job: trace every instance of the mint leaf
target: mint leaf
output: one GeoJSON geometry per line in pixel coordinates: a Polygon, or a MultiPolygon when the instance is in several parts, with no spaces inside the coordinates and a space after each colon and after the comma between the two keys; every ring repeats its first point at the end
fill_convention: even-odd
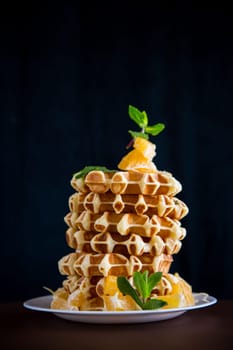
{"type": "Polygon", "coordinates": [[[143,275],[144,285],[144,298],[146,299],[150,296],[151,292],[149,289],[148,280],[149,282],[148,277],[149,274],[147,270],[143,272],[142,277],[143,275]]]}
{"type": "Polygon", "coordinates": [[[141,111],[137,108],[131,105],[129,105],[128,110],[129,115],[132,120],[141,128],[141,132],[136,132],[129,130],[130,135],[134,138],[136,137],[140,137],[144,138],[148,140],[149,139],[149,135],[148,134],[155,136],[159,134],[160,132],[164,130],[165,126],[163,123],[159,123],[149,126],[148,123],[148,117],[146,112],[145,111],[141,111]]]}
{"type": "Polygon", "coordinates": [[[158,272],[151,274],[148,279],[148,287],[149,295],[150,295],[152,291],[157,284],[161,279],[162,278],[162,274],[161,272],[158,272]]]}
{"type": "Polygon", "coordinates": [[[96,170],[107,172],[114,172],[117,170],[111,170],[107,168],[104,166],[85,166],[83,169],[78,172],[72,175],[76,178],[74,179],[78,179],[84,177],[85,177],[85,175],[91,171],[96,170]]]}
{"type": "Polygon", "coordinates": [[[145,283],[143,274],[139,272],[135,272],[133,276],[133,281],[136,288],[139,293],[142,297],[144,299],[148,298],[147,293],[146,283],[145,283]]]}
{"type": "Polygon", "coordinates": [[[164,130],[165,126],[163,123],[158,123],[152,126],[148,126],[145,128],[145,132],[150,134],[154,136],[158,135],[158,134],[164,130]]]}
{"type": "Polygon", "coordinates": [[[148,140],[149,138],[150,137],[146,134],[142,132],[135,132],[130,130],[128,131],[133,138],[139,137],[144,138],[148,140]]]}
{"type": "Polygon", "coordinates": [[[144,125],[144,129],[148,124],[148,117],[146,111],[142,111],[141,113],[143,117],[144,125]]]}
{"type": "Polygon", "coordinates": [[[162,307],[168,304],[166,303],[168,302],[162,301],[164,300],[153,299],[149,299],[147,302],[143,303],[142,309],[144,310],[148,310],[157,309],[162,307]]]}
{"type": "Polygon", "coordinates": [[[132,297],[135,302],[144,310],[156,309],[161,307],[167,305],[167,302],[153,298],[154,299],[149,299],[152,291],[156,284],[161,280],[162,274],[161,272],[157,272],[150,275],[147,270],[143,272],[134,272],[133,277],[133,282],[136,289],[133,288],[126,277],[120,275],[117,279],[117,284],[118,288],[124,295],[128,295],[132,297]]]}
{"type": "Polygon", "coordinates": [[[161,280],[162,274],[161,272],[157,272],[150,275],[150,277],[147,270],[142,273],[140,272],[135,272],[133,276],[133,278],[134,284],[137,290],[144,300],[146,300],[150,295],[152,291],[158,282],[161,280]]]}
{"type": "Polygon", "coordinates": [[[142,303],[137,293],[133,287],[132,287],[127,278],[123,276],[119,276],[117,279],[117,285],[119,289],[124,295],[128,295],[132,297],[135,302],[142,308],[142,303]]]}
{"type": "Polygon", "coordinates": [[[148,119],[147,115],[145,111],[141,112],[140,110],[135,107],[129,104],[128,111],[130,117],[140,128],[144,129],[148,124],[148,119]]]}

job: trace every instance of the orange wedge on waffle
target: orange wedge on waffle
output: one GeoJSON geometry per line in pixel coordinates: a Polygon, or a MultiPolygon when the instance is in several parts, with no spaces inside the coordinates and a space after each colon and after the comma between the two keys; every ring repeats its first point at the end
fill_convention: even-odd
{"type": "Polygon", "coordinates": [[[154,172],[156,171],[156,167],[152,160],[154,157],[156,153],[155,152],[155,145],[149,141],[145,139],[140,137],[136,137],[133,145],[134,149],[124,156],[118,165],[119,170],[137,170],[143,172],[154,172]]]}
{"type": "Polygon", "coordinates": [[[137,137],[134,139],[134,143],[133,147],[144,155],[146,159],[152,160],[154,157],[156,153],[155,152],[155,145],[149,141],[141,137],[137,137]]]}

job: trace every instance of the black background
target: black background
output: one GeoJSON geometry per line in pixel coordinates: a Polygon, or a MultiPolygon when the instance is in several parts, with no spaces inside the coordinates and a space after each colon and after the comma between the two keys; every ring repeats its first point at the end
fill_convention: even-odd
{"type": "Polygon", "coordinates": [[[7,8],[1,8],[1,104],[1,235],[1,301],[22,300],[47,293],[41,288],[45,285],[55,290],[60,285],[63,278],[58,274],[57,261],[72,250],[66,246],[64,217],[68,211],[68,198],[73,191],[69,184],[72,174],[87,165],[103,165],[115,169],[121,157],[126,153],[125,147],[130,139],[127,129],[135,129],[134,123],[129,119],[127,111],[129,103],[147,112],[152,123],[163,122],[167,125],[165,131],[153,140],[157,146],[156,164],[159,169],[170,171],[183,184],[183,191],[177,196],[189,206],[189,215],[181,221],[188,231],[180,253],[174,257],[172,272],[177,271],[192,284],[194,291],[204,291],[219,298],[229,298],[233,297],[232,266],[233,234],[232,230],[233,200],[232,106],[233,69],[232,28],[232,11],[223,5],[195,6],[190,2],[174,6],[156,6],[154,1],[110,2],[67,1],[57,2],[48,1],[44,6],[39,2],[25,5],[8,3],[7,8]]]}

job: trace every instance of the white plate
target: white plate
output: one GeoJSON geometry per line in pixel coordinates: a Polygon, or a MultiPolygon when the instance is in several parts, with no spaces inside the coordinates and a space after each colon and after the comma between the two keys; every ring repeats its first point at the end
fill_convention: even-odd
{"type": "Polygon", "coordinates": [[[61,318],[71,321],[89,323],[99,323],[101,324],[106,323],[110,323],[114,324],[119,323],[121,324],[126,323],[141,323],[159,321],[165,320],[177,317],[190,310],[194,310],[212,305],[216,303],[217,299],[205,293],[194,293],[195,305],[187,307],[183,307],[170,309],[165,309],[134,311],[77,311],[54,309],[50,309],[49,305],[52,300],[52,296],[45,296],[34,298],[23,303],[24,307],[32,310],[52,313],[61,318]]]}

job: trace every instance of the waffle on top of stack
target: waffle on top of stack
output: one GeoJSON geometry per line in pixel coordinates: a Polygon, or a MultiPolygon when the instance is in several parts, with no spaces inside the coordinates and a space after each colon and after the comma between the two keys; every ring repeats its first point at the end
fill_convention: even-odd
{"type": "Polygon", "coordinates": [[[66,233],[66,242],[74,251],[60,259],[58,264],[60,273],[67,276],[62,288],[60,288],[54,293],[51,307],[84,310],[118,310],[139,309],[134,301],[128,296],[123,296],[117,288],[116,280],[118,276],[126,276],[132,284],[132,276],[135,271],[163,272],[163,277],[152,294],[158,298],[165,298],[170,306],[183,306],[193,304],[191,286],[179,276],[170,274],[169,270],[173,260],[172,255],[178,253],[182,245],[181,240],[186,236],[186,230],[181,225],[180,221],[188,212],[188,208],[182,201],[175,197],[182,189],[181,185],[170,173],[157,170],[152,160],[154,154],[155,146],[146,140],[135,140],[135,145],[143,143],[143,156],[147,161],[142,164],[140,158],[137,165],[137,159],[131,155],[132,151],[124,157],[118,166],[122,171],[111,172],[98,170],[93,170],[80,178],[72,177],[71,186],[77,191],[69,197],[69,212],[65,217],[65,221],[68,226],[66,233]],[[152,149],[148,157],[148,147],[152,149]]]}

